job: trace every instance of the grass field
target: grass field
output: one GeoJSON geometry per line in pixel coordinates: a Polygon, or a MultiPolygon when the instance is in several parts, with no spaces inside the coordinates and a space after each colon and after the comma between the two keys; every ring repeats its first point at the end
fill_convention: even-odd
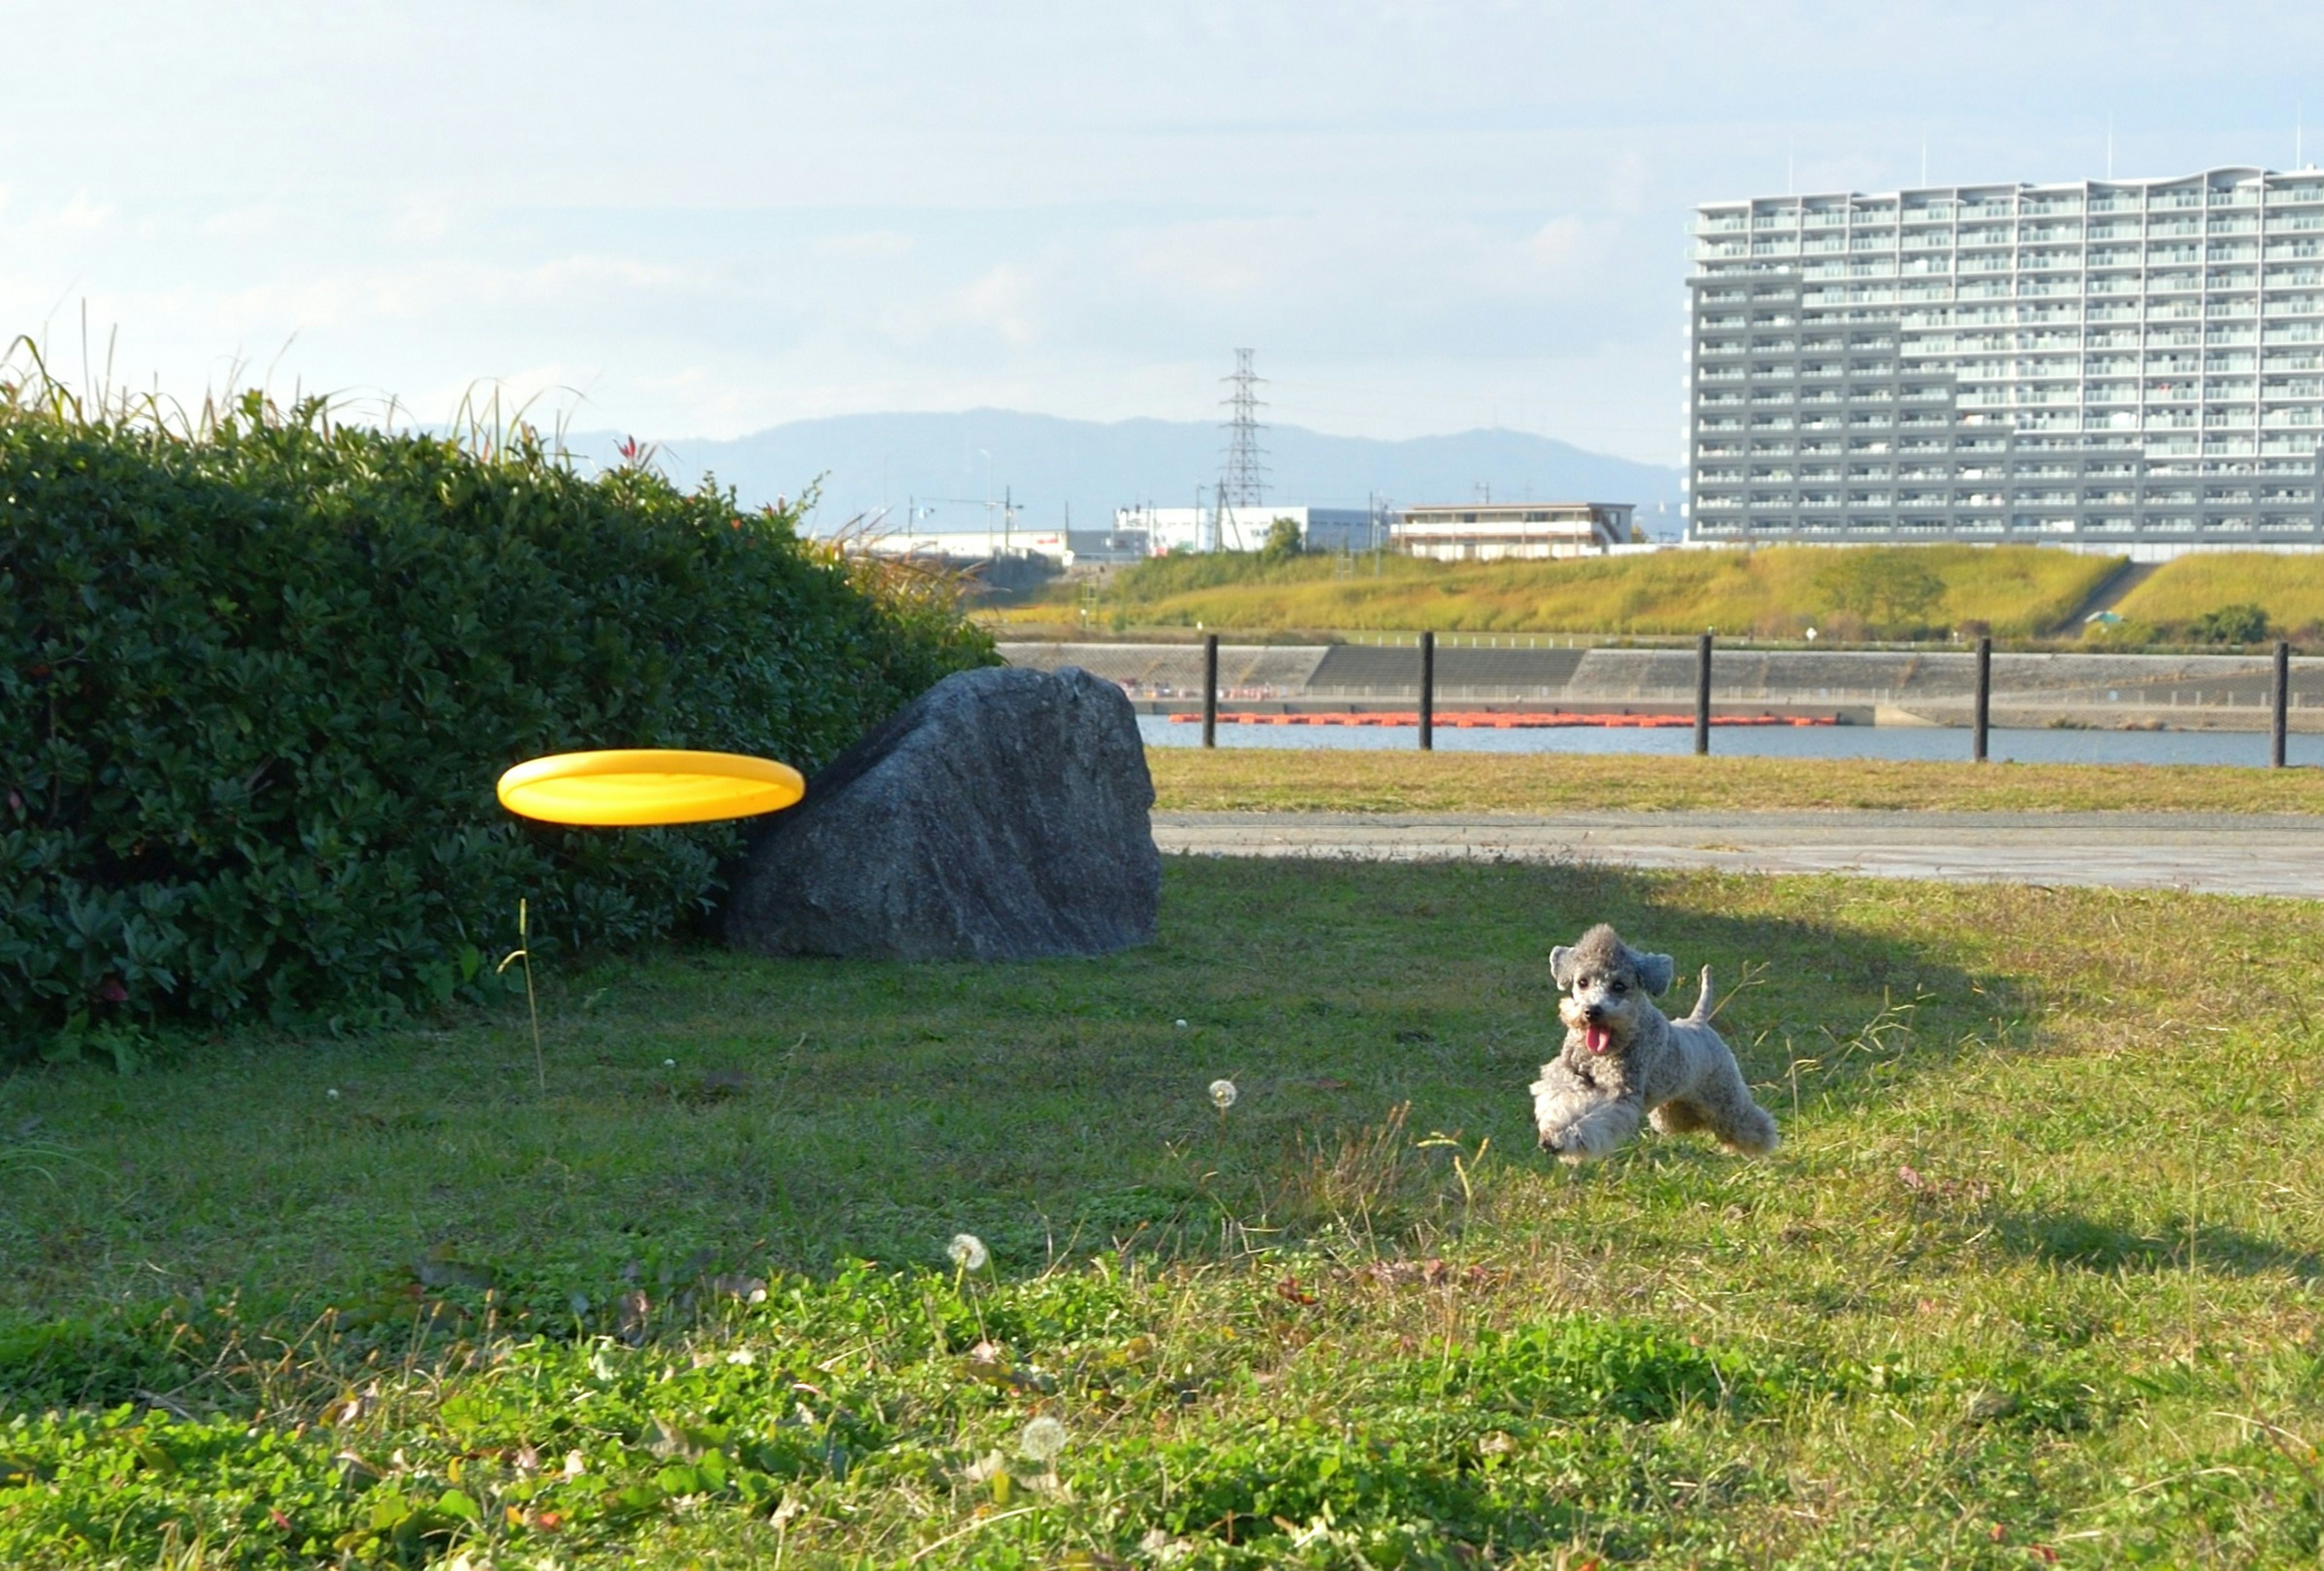
{"type": "MultiPolygon", "coordinates": [[[[1793,760],[1735,756],[1670,757],[1226,748],[1167,747],[1147,752],[1161,810],[1532,813],[1567,810],[1803,810],[1824,809],[2270,813],[2324,815],[2324,770],[2194,766],[1979,764],[1858,760],[1793,760]]],[[[2253,757],[2264,758],[2265,738],[2253,737],[2253,757]]]]}
{"type": "MultiPolygon", "coordinates": [[[[1648,556],[1572,561],[1451,564],[1399,557],[1358,559],[1345,578],[1334,559],[1313,556],[1274,565],[1240,554],[1156,559],[1119,575],[1096,612],[1107,625],[1209,627],[1255,631],[1314,629],[1691,635],[1711,626],[1729,633],[1794,637],[1820,622],[1831,633],[1838,609],[1821,579],[1845,554],[1827,550],[1776,547],[1755,551],[1667,551],[1648,556]]],[[[1941,579],[1942,595],[1912,621],[1941,630],[1980,620],[2000,636],[2021,637],[2049,632],[2118,567],[2117,560],[2030,549],[1932,546],[1895,553],[1941,579]]],[[[1050,623],[1065,609],[1062,602],[1022,605],[1000,614],[1001,622],[1050,623]]]]}
{"type": "Polygon", "coordinates": [[[1531,867],[1198,863],[1169,867],[1160,942],[1104,961],[991,967],[761,962],[686,950],[544,977],[545,1095],[520,1009],[354,1041],[237,1034],[182,1045],[140,1076],[27,1069],[0,1086],[0,1562],[13,1566],[2190,1566],[2314,1564],[2324,1532],[2324,1126],[2312,980],[2324,958],[2324,915],[2308,903],[1531,867]],[[1532,1152],[1524,1086],[1555,1042],[1544,952],[1600,917],[1723,980],[1720,1023],[1787,1135],[1766,1161],[1655,1139],[1578,1172],[1532,1152]],[[981,1270],[946,1261],[959,1232],[990,1246],[981,1270]],[[1240,1095],[1222,1113],[1204,1087],[1224,1076],[1240,1095]]]}
{"type": "Polygon", "coordinates": [[[2182,557],[2165,564],[2132,591],[2113,609],[2127,622],[2166,631],[2181,631],[2203,614],[2228,605],[2257,605],[2265,610],[2273,632],[2283,634],[2302,633],[2301,642],[2313,642],[2317,629],[2324,629],[2324,558],[2245,553],[2207,553],[2182,557]]]}

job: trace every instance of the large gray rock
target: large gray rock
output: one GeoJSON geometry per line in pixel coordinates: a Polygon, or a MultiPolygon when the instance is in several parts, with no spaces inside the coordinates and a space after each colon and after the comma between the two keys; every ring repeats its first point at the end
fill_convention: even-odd
{"type": "Polygon", "coordinates": [[[1074,667],[1054,672],[992,667],[948,677],[813,777],[803,802],[756,829],[733,883],[724,925],[729,945],[766,954],[1003,960],[1103,954],[1150,939],[1156,931],[1161,865],[1148,821],[1154,794],[1132,707],[1118,688],[1074,667]]]}

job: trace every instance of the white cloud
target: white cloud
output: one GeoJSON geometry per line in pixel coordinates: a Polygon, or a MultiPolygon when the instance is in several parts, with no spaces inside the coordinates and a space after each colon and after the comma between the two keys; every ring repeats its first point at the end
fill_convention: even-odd
{"type": "Polygon", "coordinates": [[[846,261],[891,261],[910,255],[918,244],[912,234],[895,229],[876,229],[816,237],[809,243],[808,251],[817,257],[846,261]]]}
{"type": "Polygon", "coordinates": [[[106,227],[116,209],[110,204],[95,201],[84,191],[76,193],[50,217],[49,223],[55,230],[69,234],[88,234],[106,227]]]}

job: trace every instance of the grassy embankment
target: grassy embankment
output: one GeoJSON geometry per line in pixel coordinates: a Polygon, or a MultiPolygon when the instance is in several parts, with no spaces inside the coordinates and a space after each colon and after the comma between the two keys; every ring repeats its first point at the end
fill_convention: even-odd
{"type": "MultiPolygon", "coordinates": [[[[1532,813],[1562,811],[1898,809],[2029,812],[2091,811],[2324,814],[2324,771],[2205,766],[1979,764],[1858,760],[1392,752],[1255,748],[1148,748],[1148,756],[1161,810],[1532,813]]],[[[2254,764],[2264,762],[2265,737],[2250,737],[2254,764]]]]}
{"type": "MultiPolygon", "coordinates": [[[[1735,634],[1794,637],[1820,622],[1827,633],[1845,617],[1821,580],[1841,555],[1827,549],[1778,547],[1755,551],[1673,551],[1638,557],[1555,562],[1443,563],[1387,556],[1356,559],[1351,578],[1328,556],[1269,564],[1252,553],[1159,559],[1116,574],[1090,622],[1093,629],[1205,626],[1216,629],[1692,634],[1711,626],[1735,634]]],[[[1920,547],[1898,553],[1942,580],[1942,594],[1912,620],[1934,629],[1982,621],[2001,637],[2024,638],[2045,633],[2071,613],[2117,565],[2117,561],[2030,548],[1920,547]]],[[[994,615],[999,627],[1051,625],[1074,614],[1070,588],[1059,588],[1063,599],[1017,606],[994,615]]]]}
{"type": "Polygon", "coordinates": [[[1100,962],[982,967],[761,962],[687,951],[544,979],[548,1094],[538,1094],[521,1012],[352,1041],[229,1035],[125,1081],[86,1068],[20,1073],[0,1088],[0,1560],[13,1566],[401,1564],[548,1565],[2005,1566],[2311,1563],[2324,1529],[2324,1355],[2319,1331],[2324,1067],[2308,984],[2324,958],[2324,911],[2308,904],[2152,894],[1475,866],[1199,863],[1171,866],[1159,943],[1100,962]],[[1524,1086],[1556,1040],[1544,951],[1600,918],[1721,977],[1724,1028],[1787,1135],[1766,1161],[1654,1138],[1582,1172],[1533,1154],[1524,1086]],[[944,1248],[963,1229],[991,1247],[984,1271],[955,1272],[944,1248]],[[1203,1088],[1225,1075],[1241,1095],[1222,1114],[1203,1088]]]}
{"type": "MultiPolygon", "coordinates": [[[[1691,552],[1580,562],[1451,565],[1384,557],[1377,578],[1368,558],[1345,579],[1328,558],[1266,564],[1251,555],[1166,559],[1116,574],[1105,595],[1091,604],[1090,632],[1204,626],[1243,631],[1549,633],[1600,636],[1689,634],[1711,626],[1733,634],[1792,637],[1815,624],[1828,636],[1851,630],[1819,578],[1835,554],[1812,548],[1773,548],[1753,552],[1691,552]]],[[[2197,620],[2227,606],[2257,605],[2265,613],[2270,636],[2289,636],[2306,648],[2324,642],[2324,558],[2212,552],[2167,563],[2114,607],[2123,624],[2101,631],[2108,645],[2200,642],[2197,620]]],[[[1944,594],[1918,618],[1932,629],[1983,622],[2006,640],[2081,632],[2059,625],[2119,564],[2117,559],[2015,548],[1925,547],[1911,553],[1944,582],[1944,594]]],[[[1052,634],[1079,628],[1080,588],[1060,580],[1042,597],[986,613],[995,628],[1052,634]]]]}
{"type": "Polygon", "coordinates": [[[2271,633],[2294,636],[2305,645],[2324,637],[2324,557],[2267,555],[2250,553],[2210,553],[2183,557],[2163,565],[2114,607],[2132,636],[2180,633],[2198,618],[2226,606],[2256,605],[2265,612],[2271,633]]]}

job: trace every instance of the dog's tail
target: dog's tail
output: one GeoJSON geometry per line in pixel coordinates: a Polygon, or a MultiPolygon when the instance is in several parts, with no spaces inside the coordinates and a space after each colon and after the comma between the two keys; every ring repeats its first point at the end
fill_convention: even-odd
{"type": "Polygon", "coordinates": [[[1711,972],[1709,966],[1705,966],[1701,972],[1699,994],[1693,1008],[1684,1023],[1698,1024],[1707,1023],[1711,1015],[1713,1000],[1711,972]]]}

